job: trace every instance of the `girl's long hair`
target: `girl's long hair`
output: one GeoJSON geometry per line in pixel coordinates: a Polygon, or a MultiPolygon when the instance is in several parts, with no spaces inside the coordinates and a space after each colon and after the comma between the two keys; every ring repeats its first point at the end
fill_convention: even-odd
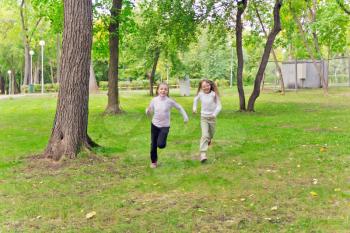
{"type": "Polygon", "coordinates": [[[162,82],[158,84],[156,91],[156,96],[160,95],[158,93],[158,92],[161,85],[165,85],[167,87],[168,91],[167,95],[169,98],[169,85],[166,83],[162,82]]]}
{"type": "Polygon", "coordinates": [[[215,82],[212,81],[207,79],[204,79],[200,81],[199,84],[197,92],[197,96],[198,94],[201,90],[201,87],[203,82],[207,82],[210,86],[210,91],[211,91],[215,92],[216,96],[215,94],[215,102],[217,99],[216,97],[219,96],[219,91],[217,85],[216,86],[215,82]]]}

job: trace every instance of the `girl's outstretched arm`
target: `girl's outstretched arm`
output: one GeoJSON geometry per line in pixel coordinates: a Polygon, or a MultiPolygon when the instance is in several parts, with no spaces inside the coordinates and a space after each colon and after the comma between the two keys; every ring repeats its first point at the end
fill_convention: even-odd
{"type": "Polygon", "coordinates": [[[154,111],[154,101],[152,100],[149,105],[146,109],[146,114],[147,116],[151,116],[151,115],[154,111]]]}
{"type": "Polygon", "coordinates": [[[197,95],[196,96],[194,99],[193,106],[193,113],[197,113],[197,106],[199,98],[199,94],[197,95]]]}
{"type": "Polygon", "coordinates": [[[172,102],[172,106],[179,110],[179,111],[182,115],[185,123],[189,121],[187,120],[189,120],[186,112],[181,105],[176,102],[177,101],[171,100],[172,102]]]}
{"type": "Polygon", "coordinates": [[[218,115],[222,108],[221,101],[220,102],[220,98],[216,93],[216,103],[217,105],[215,110],[213,114],[215,117],[218,115]]]}

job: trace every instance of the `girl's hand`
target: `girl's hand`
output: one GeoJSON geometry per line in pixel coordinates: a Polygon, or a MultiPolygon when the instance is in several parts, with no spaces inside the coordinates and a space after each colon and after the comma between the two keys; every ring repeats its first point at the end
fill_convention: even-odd
{"type": "Polygon", "coordinates": [[[146,110],[146,114],[149,118],[151,116],[151,112],[149,108],[147,108],[146,110]]]}

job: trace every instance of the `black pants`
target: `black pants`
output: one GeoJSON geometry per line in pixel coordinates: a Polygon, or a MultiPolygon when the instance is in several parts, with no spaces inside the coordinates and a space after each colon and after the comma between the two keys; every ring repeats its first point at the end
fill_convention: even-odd
{"type": "Polygon", "coordinates": [[[160,127],[160,128],[152,124],[151,125],[151,150],[150,154],[152,163],[158,162],[157,161],[158,158],[157,153],[157,148],[159,148],[161,149],[166,147],[166,142],[170,127],[160,127]]]}

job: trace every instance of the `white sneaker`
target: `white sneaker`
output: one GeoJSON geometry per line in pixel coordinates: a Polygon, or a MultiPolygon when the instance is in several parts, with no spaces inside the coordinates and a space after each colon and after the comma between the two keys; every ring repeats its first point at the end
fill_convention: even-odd
{"type": "Polygon", "coordinates": [[[207,160],[207,158],[206,153],[202,152],[201,151],[200,158],[201,163],[205,163],[207,160]]]}
{"type": "Polygon", "coordinates": [[[151,163],[150,168],[157,168],[157,162],[153,163],[151,163]]]}

